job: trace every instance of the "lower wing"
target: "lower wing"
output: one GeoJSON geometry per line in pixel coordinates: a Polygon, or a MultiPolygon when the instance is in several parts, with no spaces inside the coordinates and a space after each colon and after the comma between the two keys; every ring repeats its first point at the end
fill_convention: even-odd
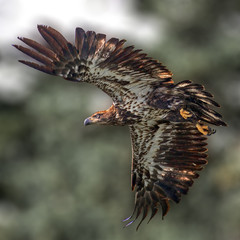
{"type": "Polygon", "coordinates": [[[195,125],[189,122],[179,123],[170,123],[170,122],[151,124],[146,122],[130,126],[133,153],[132,166],[132,189],[136,189],[135,203],[135,207],[132,215],[125,220],[130,222],[126,226],[130,225],[133,222],[142,214],[142,218],[137,228],[138,228],[147,215],[150,208],[151,214],[149,221],[152,219],[160,207],[162,208],[162,216],[166,215],[169,209],[169,200],[179,203],[182,194],[186,194],[189,188],[193,184],[193,180],[199,176],[197,172],[202,169],[207,162],[206,145],[206,138],[196,129],[195,125]]]}

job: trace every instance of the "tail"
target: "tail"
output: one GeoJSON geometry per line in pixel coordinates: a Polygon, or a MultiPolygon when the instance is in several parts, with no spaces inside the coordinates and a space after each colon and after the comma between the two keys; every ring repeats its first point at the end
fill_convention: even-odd
{"type": "Polygon", "coordinates": [[[179,83],[175,85],[175,87],[180,93],[184,95],[184,99],[185,105],[184,109],[189,112],[193,115],[192,118],[200,122],[202,121],[211,124],[218,126],[227,126],[227,125],[222,119],[222,115],[211,108],[216,107],[220,107],[220,105],[213,100],[213,95],[210,93],[205,91],[204,87],[202,85],[193,83],[189,80],[187,80],[179,83]]]}

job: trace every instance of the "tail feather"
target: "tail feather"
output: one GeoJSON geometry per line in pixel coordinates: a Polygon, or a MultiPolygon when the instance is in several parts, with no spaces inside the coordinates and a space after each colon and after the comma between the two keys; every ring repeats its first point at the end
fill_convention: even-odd
{"type": "Polygon", "coordinates": [[[220,106],[217,102],[213,100],[213,95],[205,90],[205,89],[202,85],[198,84],[194,84],[190,81],[189,80],[185,80],[175,85],[176,88],[185,96],[185,100],[188,111],[189,110],[192,112],[197,120],[201,120],[208,123],[218,126],[226,126],[227,124],[222,120],[222,116],[219,113],[212,109],[212,107],[220,107],[220,106]]]}

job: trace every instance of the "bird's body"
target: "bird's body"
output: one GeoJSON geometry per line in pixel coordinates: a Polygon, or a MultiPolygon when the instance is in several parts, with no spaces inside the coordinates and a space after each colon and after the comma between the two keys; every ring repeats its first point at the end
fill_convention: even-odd
{"type": "Polygon", "coordinates": [[[18,38],[35,50],[33,50],[17,45],[13,45],[42,64],[26,61],[19,61],[29,66],[52,75],[60,76],[67,80],[78,82],[85,82],[93,84],[109,95],[113,99],[113,104],[109,109],[95,113],[84,121],[84,125],[95,124],[129,126],[132,143],[132,168],[131,172],[132,178],[131,182],[132,188],[136,190],[135,207],[132,216],[126,219],[130,221],[127,225],[132,224],[142,212],[142,219],[139,224],[144,220],[149,210],[153,211],[150,220],[162,206],[162,216],[168,212],[170,199],[178,203],[182,194],[186,194],[194,179],[198,177],[198,172],[207,162],[206,136],[214,133],[205,123],[213,124],[217,126],[226,125],[221,119],[221,115],[211,108],[220,106],[212,99],[213,95],[205,91],[203,85],[195,84],[188,80],[173,84],[172,73],[159,62],[136,50],[133,46],[123,47],[125,40],[119,40],[115,38],[106,41],[106,36],[90,31],[86,32],[80,28],[76,29],[75,45],[70,44],[59,32],[50,27],[38,26],[38,30],[51,47],[49,48],[27,38],[18,38]],[[134,220],[130,220],[135,215],[134,220]]]}

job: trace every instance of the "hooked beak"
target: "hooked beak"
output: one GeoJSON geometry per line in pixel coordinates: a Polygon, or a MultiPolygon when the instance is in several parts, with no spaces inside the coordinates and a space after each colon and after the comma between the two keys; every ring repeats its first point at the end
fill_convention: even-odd
{"type": "Polygon", "coordinates": [[[92,123],[90,119],[88,118],[84,120],[84,126],[90,125],[92,123]]]}

